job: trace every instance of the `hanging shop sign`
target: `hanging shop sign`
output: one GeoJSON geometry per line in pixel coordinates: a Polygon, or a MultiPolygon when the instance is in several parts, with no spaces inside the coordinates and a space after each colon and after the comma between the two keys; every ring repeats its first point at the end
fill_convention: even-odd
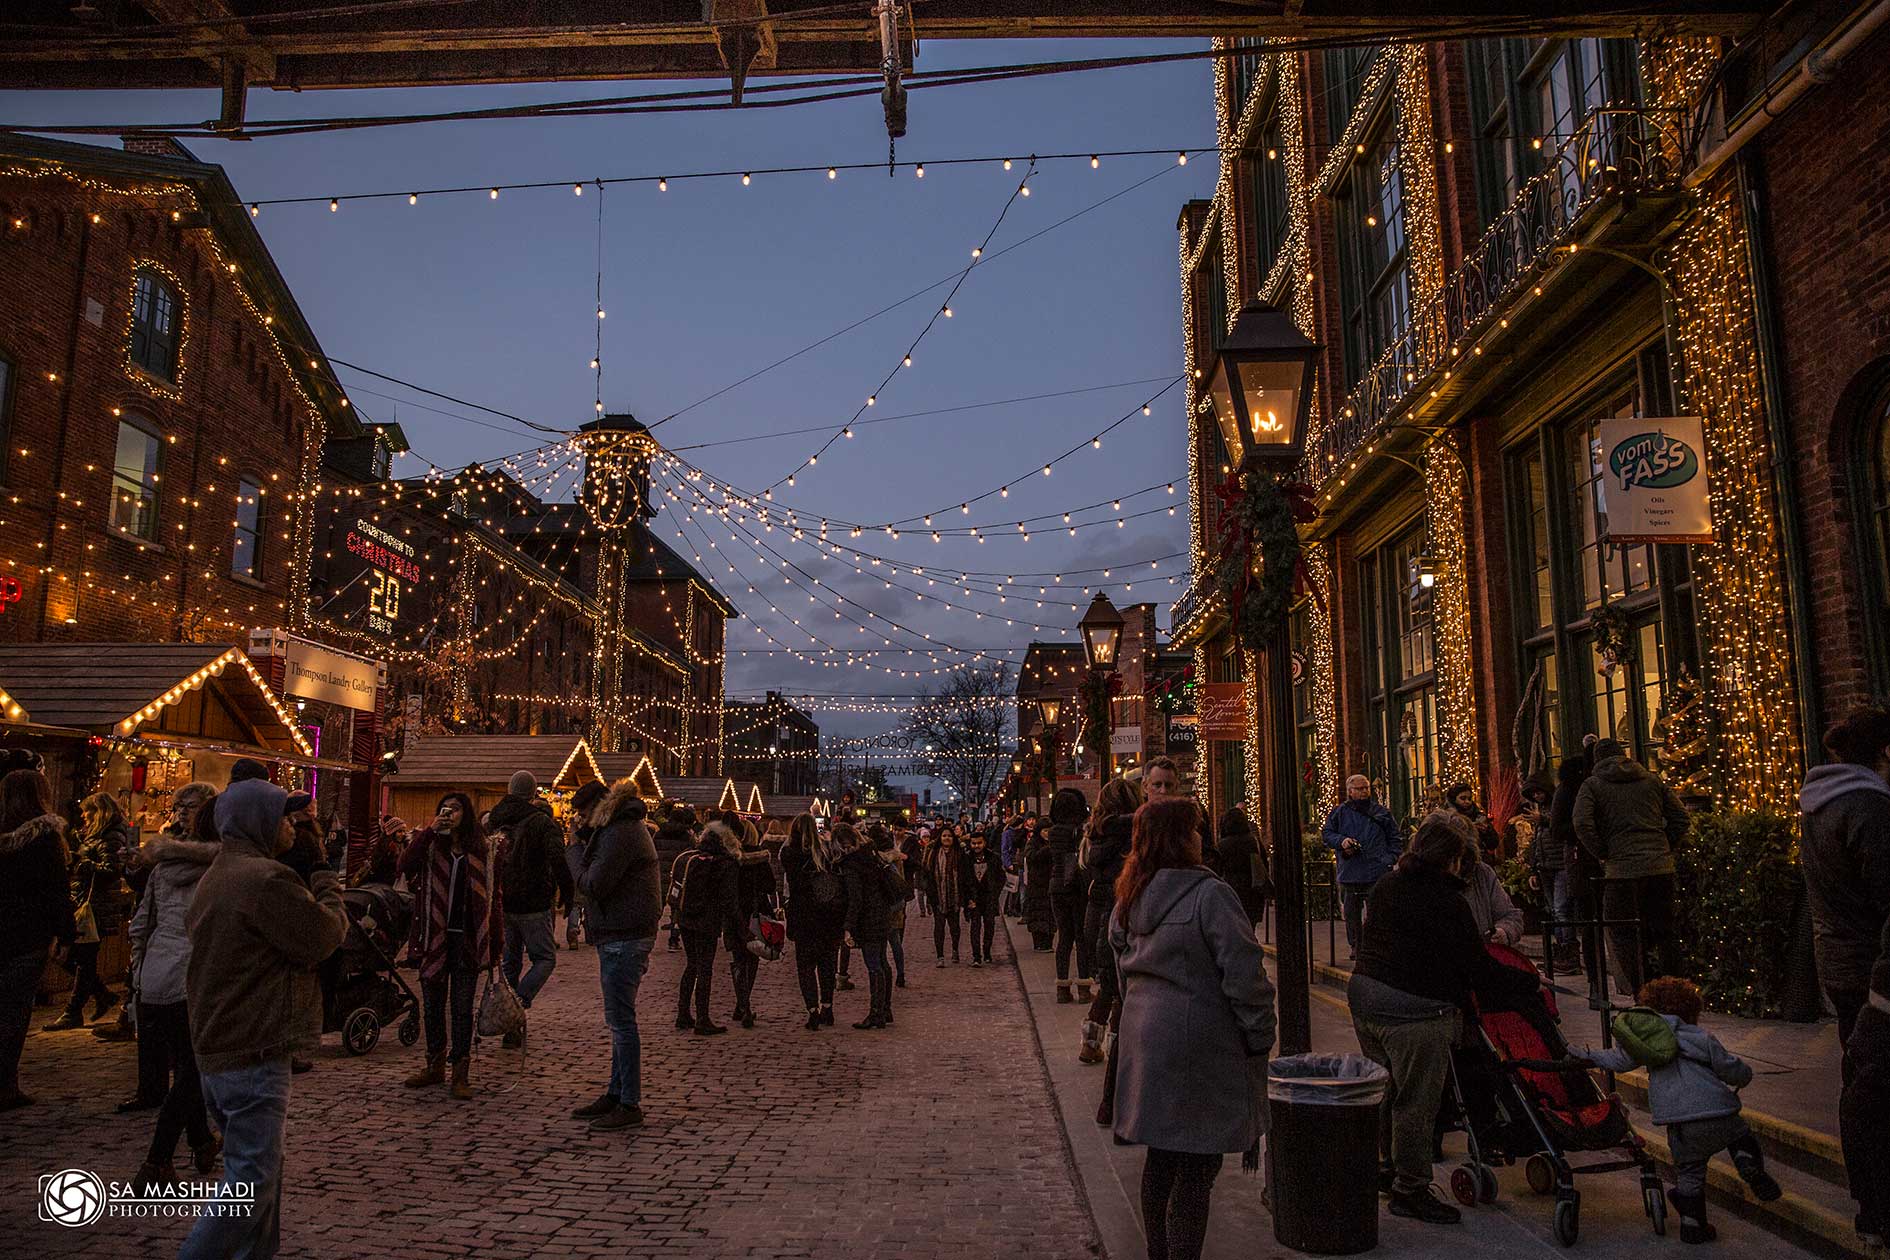
{"type": "Polygon", "coordinates": [[[1119,757],[1125,756],[1139,758],[1142,752],[1142,728],[1139,724],[1117,728],[1112,732],[1110,744],[1111,755],[1119,757]]]}
{"type": "Polygon", "coordinates": [[[1207,683],[1199,689],[1197,702],[1199,725],[1200,739],[1243,741],[1247,734],[1245,683],[1236,681],[1207,683]]]}
{"type": "Polygon", "coordinates": [[[1598,425],[1595,457],[1606,521],[1605,540],[1614,544],[1655,543],[1712,543],[1714,538],[1706,473],[1703,423],[1700,417],[1602,419],[1598,425]]]}
{"type": "Polygon", "coordinates": [[[368,658],[340,651],[279,631],[259,630],[251,633],[251,657],[278,656],[283,660],[282,691],[288,695],[330,703],[357,710],[372,712],[377,708],[379,689],[385,678],[385,664],[368,658]]]}

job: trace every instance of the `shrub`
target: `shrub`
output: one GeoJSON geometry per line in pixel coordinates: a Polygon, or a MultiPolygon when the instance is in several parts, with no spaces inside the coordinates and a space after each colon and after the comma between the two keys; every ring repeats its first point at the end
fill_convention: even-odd
{"type": "Polygon", "coordinates": [[[1776,1018],[1782,1014],[1795,920],[1804,889],[1791,819],[1765,811],[1699,812],[1676,854],[1676,926],[1685,967],[1714,1010],[1751,1017],[1776,1018]]]}

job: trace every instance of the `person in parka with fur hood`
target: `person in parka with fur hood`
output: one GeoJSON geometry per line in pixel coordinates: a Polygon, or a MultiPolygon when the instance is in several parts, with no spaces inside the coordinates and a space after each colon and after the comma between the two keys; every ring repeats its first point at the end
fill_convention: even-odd
{"type": "Polygon", "coordinates": [[[674,914],[688,960],[679,986],[677,1027],[705,1036],[726,1033],[727,1027],[715,1024],[709,1015],[715,954],[724,932],[747,947],[758,944],[739,915],[740,864],[737,855],[738,843],[724,823],[714,822],[705,825],[695,848],[677,858],[671,872],[672,885],[680,885],[681,893],[674,914]],[[694,1001],[694,1016],[689,1015],[692,996],[694,1001]]]}
{"type": "Polygon", "coordinates": [[[49,946],[69,947],[75,939],[74,907],[68,880],[64,821],[52,811],[50,786],[38,770],[25,768],[9,771],[0,781],[0,933],[0,1112],[31,1104],[34,1100],[20,1091],[17,1071],[30,1025],[35,992],[45,968],[49,946]]]}

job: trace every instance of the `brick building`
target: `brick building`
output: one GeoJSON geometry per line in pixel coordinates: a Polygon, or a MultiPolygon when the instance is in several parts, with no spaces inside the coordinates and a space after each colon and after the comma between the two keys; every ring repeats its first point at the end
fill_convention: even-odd
{"type": "Polygon", "coordinates": [[[10,136],[0,139],[0,276],[10,297],[0,317],[0,416],[8,497],[0,525],[0,563],[9,579],[0,616],[0,641],[240,641],[251,626],[292,622],[307,573],[305,487],[313,481],[324,439],[360,431],[327,371],[320,348],[221,168],[199,162],[170,141],[140,144],[136,152],[10,136]]]}
{"type": "MultiPolygon", "coordinates": [[[[1501,791],[1600,734],[1656,765],[1676,722],[1710,735],[1705,777],[1722,805],[1790,809],[1818,688],[1804,685],[1831,640],[1852,648],[1818,670],[1834,695],[1869,674],[1847,615],[1807,615],[1802,604],[1832,519],[1829,459],[1800,440],[1848,407],[1845,442],[1880,442],[1885,249],[1867,238],[1884,209],[1858,190],[1884,182],[1881,86],[1866,91],[1870,48],[1841,64],[1825,110],[1774,125],[1773,215],[1755,214],[1741,127],[1773,66],[1726,66],[1718,43],[1651,33],[1640,39],[1493,39],[1290,54],[1245,45],[1216,70],[1223,167],[1215,198],[1185,206],[1180,221],[1195,584],[1173,609],[1176,641],[1194,652],[1198,682],[1243,685],[1247,738],[1204,741],[1200,791],[1213,810],[1261,797],[1265,705],[1290,704],[1308,815],[1338,799],[1346,772],[1368,773],[1396,812],[1414,813],[1451,782],[1501,791]],[[1231,540],[1221,526],[1244,459],[1243,438],[1207,396],[1216,347],[1247,303],[1283,308],[1321,349],[1305,455],[1294,477],[1312,490],[1292,626],[1292,696],[1265,696],[1253,647],[1239,642],[1213,575],[1231,540]],[[1685,417],[1699,418],[1699,480],[1711,490],[1712,542],[1644,541],[1610,529],[1605,425],[1648,419],[1647,432],[1679,431],[1685,417]],[[1769,393],[1766,233],[1799,259],[1778,291],[1790,408],[1769,393]],[[1805,484],[1801,510],[1782,462],[1789,451],[1805,484]]],[[[1809,5],[1797,17],[1785,66],[1855,17],[1849,5],[1809,5]]],[[[1875,576],[1849,574],[1850,598],[1868,602],[1875,576]]]]}
{"type": "Polygon", "coordinates": [[[819,790],[820,728],[811,716],[772,690],[760,701],[724,701],[725,772],[734,779],[758,782],[766,796],[814,796],[819,790]]]}

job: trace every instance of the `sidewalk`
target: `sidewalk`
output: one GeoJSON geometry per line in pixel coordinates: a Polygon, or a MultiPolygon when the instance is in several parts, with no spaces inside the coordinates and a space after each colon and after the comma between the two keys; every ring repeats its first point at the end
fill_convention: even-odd
{"type": "MultiPolygon", "coordinates": [[[[1141,1260],[1147,1251],[1138,1208],[1142,1149],[1114,1145],[1108,1131],[1093,1123],[1102,1088],[1102,1068],[1077,1063],[1085,1005],[1056,1005],[1053,955],[1032,951],[1027,934],[1007,920],[1004,928],[1022,948],[1013,951],[1067,1139],[1108,1260],[1141,1260]]],[[[1550,1233],[1551,1202],[1529,1192],[1520,1166],[1496,1170],[1501,1192],[1494,1205],[1466,1210],[1462,1226],[1427,1226],[1381,1213],[1379,1252],[1444,1260],[1510,1260],[1518,1255],[1564,1253],[1550,1233]]],[[[1626,1173],[1584,1179],[1579,1250],[1596,1260],[1641,1260],[1650,1245],[1680,1249],[1673,1225],[1667,1239],[1655,1239],[1642,1210],[1637,1181],[1626,1173]]],[[[1216,1186],[1204,1260],[1249,1260],[1300,1255],[1274,1242],[1271,1216],[1262,1202],[1260,1177],[1240,1172],[1238,1156],[1230,1156],[1216,1186]]],[[[1356,1052],[1357,1046],[1342,998],[1327,989],[1314,989],[1313,1044],[1320,1050],[1356,1052]]],[[[1720,1234],[1716,1256],[1776,1256],[1784,1249],[1777,1238],[1722,1211],[1713,1217],[1720,1234]]],[[[1447,1184],[1450,1167],[1462,1158],[1462,1137],[1446,1139],[1447,1164],[1437,1166],[1440,1185],[1447,1184]]]]}
{"type": "MultiPolygon", "coordinates": [[[[1717,1205],[1739,1212],[1786,1239],[1831,1256],[1861,1255],[1851,1221],[1856,1206],[1850,1201],[1837,1132],[1837,1103],[1840,1052],[1833,1018],[1807,1024],[1741,1018],[1708,1011],[1701,1020],[1731,1051],[1753,1065],[1756,1079],[1742,1092],[1745,1119],[1762,1143],[1787,1195],[1777,1203],[1765,1206],[1751,1200],[1724,1158],[1711,1165],[1711,1190],[1717,1205]]],[[[1343,991],[1352,971],[1342,923],[1319,920],[1310,924],[1313,997],[1344,1007],[1343,991]]],[[[1604,1014],[1591,1006],[1591,990],[1585,975],[1557,976],[1563,1034],[1574,1047],[1601,1043],[1604,1014]]],[[[1638,1071],[1617,1077],[1616,1089],[1633,1110],[1634,1121],[1658,1159],[1667,1160],[1664,1135],[1646,1112],[1646,1075],[1638,1071]]],[[[1540,960],[1540,936],[1524,938],[1523,949],[1540,960]]],[[[1263,935],[1271,959],[1274,924],[1270,920],[1263,935]]],[[[1632,1001],[1616,994],[1617,1007],[1632,1001]]]]}

